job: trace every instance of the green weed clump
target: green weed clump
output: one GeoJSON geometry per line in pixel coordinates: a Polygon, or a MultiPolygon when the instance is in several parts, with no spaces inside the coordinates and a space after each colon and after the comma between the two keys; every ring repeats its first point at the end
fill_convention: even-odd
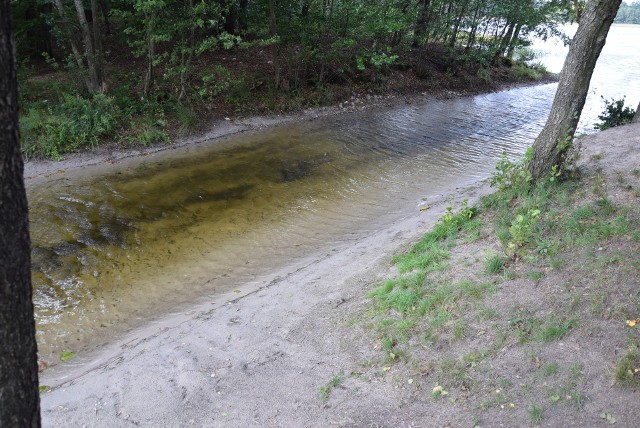
{"type": "Polygon", "coordinates": [[[326,402],[328,399],[331,391],[342,383],[344,379],[344,373],[345,372],[341,371],[333,377],[328,383],[320,388],[320,397],[322,402],[326,402]]]}
{"type": "Polygon", "coordinates": [[[632,345],[624,356],[617,361],[614,374],[616,381],[626,386],[635,387],[640,386],[640,351],[636,345],[632,345]]]}
{"type": "Polygon", "coordinates": [[[99,94],[87,99],[64,93],[62,102],[53,107],[32,106],[20,119],[20,125],[23,142],[23,150],[26,156],[36,156],[56,159],[60,159],[63,153],[74,152],[85,147],[96,147],[101,139],[114,133],[122,119],[122,114],[115,102],[114,98],[99,94]]]}

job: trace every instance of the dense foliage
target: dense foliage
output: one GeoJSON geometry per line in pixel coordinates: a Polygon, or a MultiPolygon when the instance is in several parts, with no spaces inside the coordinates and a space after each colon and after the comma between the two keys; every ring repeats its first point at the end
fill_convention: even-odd
{"type": "Polygon", "coordinates": [[[635,113],[634,109],[625,105],[625,99],[613,100],[602,99],[605,105],[603,112],[597,117],[602,121],[595,125],[595,129],[604,130],[614,127],[623,125],[631,122],[635,113]]]}
{"type": "Polygon", "coordinates": [[[531,33],[544,37],[560,34],[556,26],[577,13],[571,7],[581,2],[561,0],[386,0],[373,2],[362,0],[224,0],[213,2],[201,0],[12,0],[21,67],[23,122],[29,154],[55,156],[117,133],[130,141],[148,142],[166,138],[167,117],[176,118],[184,129],[194,123],[196,112],[221,99],[240,111],[257,102],[256,95],[267,93],[273,98],[291,96],[312,88],[316,103],[335,101],[330,85],[348,85],[361,81],[382,85],[392,68],[412,69],[419,78],[428,79],[434,70],[453,75],[464,73],[489,80],[489,68],[510,64],[531,33]],[[70,112],[82,111],[85,116],[106,105],[114,105],[108,124],[89,125],[84,118],[79,137],[74,134],[71,145],[59,140],[70,131],[67,122],[70,112]],[[250,49],[252,63],[243,69],[230,61],[250,49]],[[82,136],[88,128],[98,131],[86,137],[82,136]],[[53,70],[56,76],[42,79],[53,70]],[[42,124],[34,126],[36,116],[42,124]],[[64,113],[65,119],[53,117],[64,113]]]}
{"type": "Polygon", "coordinates": [[[629,3],[623,2],[620,7],[619,11],[614,21],[614,22],[619,23],[636,24],[640,24],[640,3],[629,3]]]}

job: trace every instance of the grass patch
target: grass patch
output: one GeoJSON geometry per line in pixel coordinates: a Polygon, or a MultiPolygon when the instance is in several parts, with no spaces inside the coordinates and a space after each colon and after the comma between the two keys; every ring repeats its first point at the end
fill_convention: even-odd
{"type": "Polygon", "coordinates": [[[504,269],[505,263],[503,257],[497,254],[493,254],[488,256],[485,260],[485,272],[489,274],[496,274],[500,273],[504,269]]]}
{"type": "Polygon", "coordinates": [[[333,377],[328,383],[320,388],[320,397],[322,402],[328,401],[329,396],[332,390],[338,386],[343,382],[344,378],[344,373],[345,372],[341,371],[333,377]]]}
{"type": "Polygon", "coordinates": [[[532,311],[525,309],[516,311],[512,317],[508,320],[508,324],[512,332],[520,343],[527,343],[531,341],[537,341],[548,342],[559,339],[565,336],[567,332],[577,325],[577,319],[565,319],[554,316],[542,319],[535,316],[532,311]]]}
{"type": "Polygon", "coordinates": [[[571,329],[578,323],[575,319],[570,319],[566,320],[555,317],[551,317],[543,322],[539,327],[535,336],[538,340],[547,342],[560,339],[571,329]]]}
{"type": "MultiPolygon", "coordinates": [[[[471,388],[490,394],[472,394],[477,409],[492,407],[508,410],[529,403],[522,411],[518,425],[539,424],[545,419],[557,418],[557,411],[544,413],[553,406],[566,406],[562,411],[578,411],[585,404],[586,377],[571,351],[561,349],[552,343],[567,337],[579,325],[587,332],[594,327],[593,321],[606,322],[637,317],[638,305],[634,286],[640,264],[636,256],[640,239],[640,210],[633,206],[624,206],[607,194],[604,179],[596,177],[602,191],[595,195],[590,191],[591,177],[569,177],[556,175],[533,185],[525,172],[502,163],[501,176],[495,180],[498,191],[481,199],[477,210],[454,213],[451,208],[428,234],[408,252],[393,258],[401,274],[379,285],[370,295],[385,321],[379,332],[387,341],[383,348],[388,357],[405,354],[421,362],[425,357],[435,370],[419,371],[422,376],[432,376],[432,384],[460,390],[451,396],[466,395],[471,388]],[[478,341],[485,343],[490,356],[515,347],[515,352],[508,353],[511,364],[537,368],[516,376],[512,367],[483,364],[483,358],[460,357],[460,350],[477,346],[478,341]],[[554,362],[544,361],[549,349],[560,350],[561,355],[554,354],[554,362]],[[453,248],[478,238],[482,233],[482,241],[466,248],[453,248]],[[536,350],[527,362],[526,349],[536,350]],[[489,297],[495,292],[499,297],[489,303],[489,297]],[[451,269],[441,269],[447,263],[451,269]],[[497,240],[502,248],[495,248],[497,240]]],[[[635,347],[615,363],[616,382],[636,388],[640,385],[640,353],[635,347]]],[[[631,340],[638,331],[630,328],[624,332],[631,340]]]]}
{"type": "Polygon", "coordinates": [[[536,404],[532,404],[529,408],[528,412],[531,422],[536,425],[541,423],[543,421],[544,417],[544,409],[536,404]]]}
{"type": "Polygon", "coordinates": [[[543,367],[544,373],[547,376],[552,376],[558,373],[558,365],[555,363],[548,363],[543,367]]]}
{"type": "Polygon", "coordinates": [[[640,386],[640,352],[637,346],[633,344],[627,351],[625,355],[616,362],[614,374],[616,382],[629,387],[636,387],[640,386]]]}

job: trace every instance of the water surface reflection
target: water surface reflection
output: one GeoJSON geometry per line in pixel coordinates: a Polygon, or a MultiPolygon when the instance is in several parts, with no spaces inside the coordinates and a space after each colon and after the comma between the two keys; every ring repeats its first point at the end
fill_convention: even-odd
{"type": "Polygon", "coordinates": [[[504,149],[512,155],[521,154],[535,137],[545,120],[556,85],[544,85],[472,97],[409,104],[388,110],[346,114],[200,146],[183,155],[167,154],[106,176],[93,177],[80,181],[61,178],[30,190],[35,294],[40,351],[44,355],[106,341],[108,336],[188,302],[199,301],[221,290],[256,280],[263,274],[362,237],[413,212],[422,197],[444,193],[488,175],[504,149]]]}

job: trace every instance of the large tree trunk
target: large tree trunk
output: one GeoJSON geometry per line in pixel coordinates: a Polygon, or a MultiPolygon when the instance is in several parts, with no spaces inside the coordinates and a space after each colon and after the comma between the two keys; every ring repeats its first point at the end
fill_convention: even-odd
{"type": "Polygon", "coordinates": [[[560,76],[557,90],[548,119],[542,131],[535,141],[533,147],[533,158],[530,165],[531,172],[535,180],[543,179],[550,172],[554,165],[561,167],[567,150],[574,135],[587,95],[591,78],[596,62],[605,43],[607,34],[622,0],[590,0],[586,6],[581,16],[578,29],[573,39],[560,76]]]}
{"type": "Polygon", "coordinates": [[[637,108],[634,116],[631,122],[632,123],[640,123],[640,102],[637,108]]]}
{"type": "Polygon", "coordinates": [[[27,202],[23,178],[23,162],[19,146],[16,66],[14,56],[15,48],[11,34],[10,0],[0,0],[0,343],[2,347],[0,354],[0,427],[40,427],[40,416],[37,365],[37,351],[32,299],[30,259],[30,246],[27,202]]]}

